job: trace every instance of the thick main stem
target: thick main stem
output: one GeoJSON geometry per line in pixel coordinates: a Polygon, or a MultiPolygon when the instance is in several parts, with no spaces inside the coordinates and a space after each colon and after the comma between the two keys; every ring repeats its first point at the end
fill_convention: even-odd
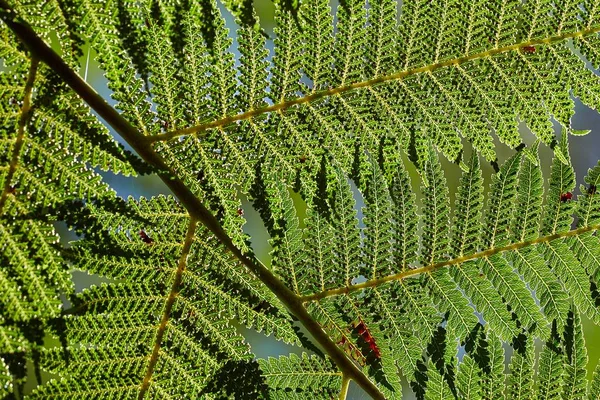
{"type": "Polygon", "coordinates": [[[191,217],[205,225],[224,245],[230,251],[276,295],[288,309],[306,328],[336,364],[343,374],[353,380],[374,399],[384,399],[383,395],[378,389],[329,337],[315,320],[310,316],[299,297],[287,288],[270,270],[244,254],[237,248],[215,218],[152,147],[147,137],[143,135],[125,119],[73,70],[38,36],[28,24],[21,20],[5,0],[0,0],[0,17],[25,45],[33,56],[44,62],[51,68],[136,151],[141,158],[158,169],[160,177],[187,210],[191,217]]]}

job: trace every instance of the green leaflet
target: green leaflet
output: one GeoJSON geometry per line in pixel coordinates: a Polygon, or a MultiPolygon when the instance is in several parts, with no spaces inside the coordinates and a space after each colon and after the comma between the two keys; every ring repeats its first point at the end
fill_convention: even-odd
{"type": "Polygon", "coordinates": [[[479,400],[482,398],[481,391],[481,385],[480,381],[481,371],[471,356],[465,356],[465,357],[459,367],[457,378],[457,386],[459,391],[464,398],[469,399],[479,400]]]}
{"type": "MultiPolygon", "coordinates": [[[[428,199],[424,206],[424,220],[425,224],[422,237],[422,261],[424,265],[432,264],[442,259],[449,250],[449,215],[450,211],[446,181],[434,150],[430,147],[426,170],[427,180],[430,186],[421,188],[428,199]]],[[[440,312],[448,314],[449,331],[461,338],[467,335],[476,322],[476,318],[467,302],[445,268],[428,274],[424,279],[424,284],[428,289],[429,293],[440,312]]]]}
{"type": "Polygon", "coordinates": [[[363,247],[364,266],[361,271],[361,275],[373,279],[393,273],[397,268],[392,265],[393,247],[393,237],[392,212],[390,194],[382,173],[379,166],[371,160],[368,171],[369,172],[365,200],[366,208],[363,209],[363,220],[365,225],[363,247]]]}
{"type": "Polygon", "coordinates": [[[566,360],[563,373],[563,386],[562,399],[585,399],[587,388],[586,369],[588,358],[583,335],[583,330],[578,310],[573,307],[568,314],[567,323],[564,334],[564,344],[566,360]]]}
{"type": "Polygon", "coordinates": [[[444,379],[443,375],[438,372],[435,367],[431,361],[429,361],[428,366],[428,374],[427,389],[425,393],[425,399],[428,400],[438,399],[443,400],[449,400],[454,398],[454,396],[449,388],[447,383],[444,379]]]}
{"type": "Polygon", "coordinates": [[[597,398],[600,393],[600,384],[599,371],[600,367],[596,366],[593,376],[593,381],[592,381],[588,395],[588,399],[592,399],[597,398]]]}
{"type": "MultiPolygon", "coordinates": [[[[278,389],[283,392],[287,388],[293,387],[297,389],[293,393],[298,393],[298,396],[307,396],[319,398],[334,395],[341,385],[341,373],[337,372],[333,365],[315,356],[309,356],[304,353],[301,357],[294,354],[259,361],[263,376],[266,380],[267,384],[277,393],[278,389]]],[[[276,398],[280,395],[275,394],[276,398]]]]}
{"type": "Polygon", "coordinates": [[[534,355],[533,343],[525,335],[521,335],[513,341],[514,351],[512,355],[509,367],[510,373],[507,385],[507,399],[524,399],[533,397],[534,381],[534,370],[530,367],[533,365],[534,355]]]}
{"type": "Polygon", "coordinates": [[[556,322],[552,327],[552,332],[551,336],[545,344],[539,357],[539,365],[537,393],[537,399],[549,399],[558,398],[562,388],[561,375],[563,371],[564,359],[564,352],[563,347],[560,342],[560,338],[557,331],[556,322]]]}

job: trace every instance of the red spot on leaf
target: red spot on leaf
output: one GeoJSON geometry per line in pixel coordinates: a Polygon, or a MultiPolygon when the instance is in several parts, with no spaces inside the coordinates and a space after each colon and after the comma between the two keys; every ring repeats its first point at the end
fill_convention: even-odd
{"type": "Polygon", "coordinates": [[[522,49],[523,53],[530,54],[534,54],[536,50],[535,46],[529,45],[522,47],[522,49]]]}
{"type": "Polygon", "coordinates": [[[155,241],[151,238],[150,238],[144,230],[140,230],[139,233],[138,233],[142,241],[147,244],[151,244],[155,241]]]}
{"type": "Polygon", "coordinates": [[[571,192],[567,192],[560,195],[560,200],[561,202],[565,202],[572,199],[572,194],[571,192]]]}

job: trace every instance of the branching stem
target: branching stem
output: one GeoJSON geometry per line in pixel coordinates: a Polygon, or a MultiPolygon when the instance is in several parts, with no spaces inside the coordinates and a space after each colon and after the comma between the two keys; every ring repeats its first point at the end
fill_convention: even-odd
{"type": "Polygon", "coordinates": [[[300,297],[303,302],[307,302],[314,301],[333,296],[346,294],[368,288],[380,286],[386,283],[401,280],[424,273],[431,272],[441,268],[460,264],[468,261],[491,256],[495,254],[507,251],[515,250],[541,243],[544,243],[563,238],[580,235],[587,232],[600,230],[600,224],[583,227],[569,231],[564,232],[537,238],[533,240],[515,243],[505,246],[494,248],[468,255],[414,269],[408,270],[395,274],[376,279],[369,280],[359,284],[333,289],[327,290],[317,293],[300,297]]]}
{"type": "Polygon", "coordinates": [[[158,327],[151,356],[143,379],[138,397],[139,400],[143,399],[150,385],[154,369],[158,360],[163,337],[166,331],[168,322],[171,314],[172,308],[177,298],[181,286],[183,274],[187,266],[187,260],[194,238],[197,225],[197,221],[192,217],[189,223],[182,250],[175,275],[170,292],[167,298],[159,326],[158,327]]]}
{"type": "Polygon", "coordinates": [[[383,395],[375,385],[336,345],[318,323],[308,312],[299,297],[285,286],[270,270],[256,260],[245,255],[235,245],[216,219],[193,192],[185,184],[159,154],[154,151],[149,140],[132,125],[115,109],[111,106],[89,85],[55,52],[37,35],[29,25],[20,18],[5,0],[0,0],[0,17],[25,45],[34,57],[45,63],[56,73],[103,119],[135,150],[140,157],[159,171],[158,175],[183,205],[193,219],[201,223],[214,234],[217,239],[278,297],[287,308],[307,329],[344,375],[353,380],[368,394],[374,399],[384,399],[383,395]]]}
{"type": "Polygon", "coordinates": [[[585,36],[600,32],[600,26],[550,37],[544,39],[532,40],[516,44],[493,49],[424,66],[377,77],[372,79],[313,93],[305,96],[264,107],[248,111],[203,124],[148,137],[150,142],[167,141],[177,137],[200,133],[209,129],[224,126],[233,122],[250,119],[259,115],[287,109],[297,105],[309,103],[322,98],[328,97],[363,88],[369,88],[385,82],[405,79],[407,77],[421,73],[430,72],[446,67],[456,65],[510,51],[520,51],[525,47],[546,44],[550,44],[567,39],[585,36]]]}

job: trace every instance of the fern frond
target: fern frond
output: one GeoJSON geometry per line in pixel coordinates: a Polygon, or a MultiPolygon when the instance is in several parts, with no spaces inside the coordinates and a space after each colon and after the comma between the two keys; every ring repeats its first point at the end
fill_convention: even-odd
{"type": "Polygon", "coordinates": [[[333,62],[333,45],[334,39],[330,31],[332,25],[333,19],[331,15],[331,10],[328,4],[317,0],[303,3],[300,9],[300,18],[304,21],[303,28],[303,42],[305,45],[305,53],[302,61],[302,68],[307,77],[310,81],[310,86],[303,89],[304,93],[313,93],[326,88],[330,85],[330,66],[333,62]]]}
{"type": "Polygon", "coordinates": [[[74,32],[76,25],[72,19],[74,16],[71,9],[67,3],[56,0],[46,0],[40,1],[24,0],[14,1],[14,6],[26,19],[46,41],[50,42],[54,36],[56,37],[64,58],[72,67],[78,66],[77,59],[81,53],[82,39],[74,32]]]}
{"type": "Polygon", "coordinates": [[[150,109],[150,104],[147,100],[143,81],[135,75],[135,70],[131,60],[125,52],[117,30],[118,22],[114,15],[104,2],[95,0],[77,1],[74,17],[78,18],[80,22],[76,28],[79,34],[87,40],[96,51],[98,60],[109,81],[109,88],[113,91],[112,98],[117,101],[116,106],[122,110],[124,116],[142,132],[147,135],[158,133],[158,125],[153,123],[155,115],[150,109]]]}
{"type": "Polygon", "coordinates": [[[343,281],[344,277],[343,273],[335,268],[333,257],[333,245],[334,229],[324,216],[312,207],[307,210],[307,216],[305,221],[307,233],[304,243],[304,259],[306,263],[306,278],[307,282],[306,286],[316,291],[322,291],[332,287],[336,287],[338,282],[343,281]]]}
{"type": "Polygon", "coordinates": [[[145,18],[149,21],[149,27],[147,36],[149,53],[147,56],[152,58],[154,62],[149,63],[150,81],[152,85],[151,93],[154,95],[152,99],[156,104],[157,115],[166,130],[175,129],[182,125],[183,109],[183,101],[182,100],[184,96],[183,87],[177,78],[177,74],[179,66],[173,46],[169,39],[169,31],[167,25],[153,20],[148,14],[145,18]]]}
{"type": "MultiPolygon", "coordinates": [[[[578,218],[578,226],[586,226],[595,224],[600,221],[600,197],[596,192],[597,185],[600,185],[600,165],[598,165],[588,171],[588,175],[583,179],[588,185],[581,185],[580,190],[582,194],[578,196],[578,200],[576,206],[576,211],[578,218]]],[[[600,281],[600,243],[598,237],[591,234],[583,234],[570,239],[569,243],[578,260],[585,266],[587,273],[590,277],[596,283],[600,281]]]]}
{"type": "MultiPolygon", "coordinates": [[[[375,289],[366,292],[364,301],[368,306],[368,311],[363,318],[381,351],[380,363],[388,381],[396,392],[401,392],[402,388],[398,375],[399,370],[410,381],[414,379],[414,375],[417,370],[417,363],[420,359],[423,348],[419,343],[419,336],[413,334],[410,318],[398,311],[394,297],[402,295],[400,288],[389,288],[392,290],[381,290],[375,289]],[[381,319],[375,319],[370,315],[381,315],[381,319]]],[[[430,325],[426,327],[431,329],[430,325]]]]}
{"type": "Polygon", "coordinates": [[[600,367],[597,365],[594,371],[592,380],[591,385],[589,389],[588,395],[588,399],[591,400],[597,398],[600,394],[600,367]]]}
{"type": "Polygon", "coordinates": [[[509,367],[510,373],[507,385],[507,399],[514,399],[533,398],[534,382],[534,370],[532,366],[534,362],[534,350],[532,340],[527,338],[525,335],[521,335],[513,340],[513,345],[514,351],[512,355],[509,367]]]}
{"type": "MultiPolygon", "coordinates": [[[[450,207],[448,197],[448,188],[436,154],[430,145],[425,176],[430,185],[421,187],[428,200],[424,204],[424,225],[421,245],[422,249],[421,255],[423,264],[427,265],[443,259],[449,251],[449,240],[450,236],[449,225],[450,207]]],[[[428,273],[424,283],[427,287],[434,302],[442,313],[448,312],[448,329],[459,337],[465,337],[476,323],[476,318],[472,309],[450,276],[447,270],[443,269],[432,273],[428,273]]]]}
{"type": "Polygon", "coordinates": [[[337,233],[334,238],[334,251],[337,256],[334,260],[335,264],[337,270],[341,271],[344,278],[343,282],[348,286],[359,270],[360,262],[360,239],[354,199],[350,184],[347,178],[340,168],[333,166],[330,178],[330,204],[332,225],[337,233]]]}
{"type": "MultiPolygon", "coordinates": [[[[363,209],[364,236],[363,245],[363,260],[364,265],[361,271],[361,275],[373,279],[393,273],[397,271],[397,267],[392,264],[393,246],[392,204],[387,185],[382,172],[376,162],[370,161],[367,188],[365,194],[365,202],[366,208],[363,209]]],[[[410,217],[415,221],[414,215],[410,217]]]]}
{"type": "Polygon", "coordinates": [[[277,358],[262,359],[258,361],[262,371],[262,374],[270,388],[276,392],[281,392],[285,391],[301,395],[320,398],[325,395],[334,396],[341,386],[342,374],[335,369],[327,360],[323,360],[315,356],[309,356],[304,352],[300,357],[294,354],[277,358]]]}
{"type": "MultiPolygon", "coordinates": [[[[477,251],[480,245],[480,236],[483,229],[481,222],[481,212],[483,205],[483,183],[478,156],[474,152],[468,165],[469,170],[462,175],[456,201],[456,208],[452,233],[453,238],[452,245],[452,254],[458,256],[477,251]]],[[[503,306],[504,300],[491,283],[480,271],[480,266],[475,262],[470,261],[450,270],[450,274],[454,280],[471,300],[476,308],[485,315],[486,321],[501,338],[508,340],[518,334],[515,325],[508,310],[503,306]]]]}
{"type": "Polygon", "coordinates": [[[299,223],[291,196],[287,187],[280,181],[273,184],[271,197],[273,213],[274,226],[271,234],[272,236],[273,255],[272,262],[273,267],[295,293],[305,292],[308,288],[300,281],[301,277],[308,274],[300,256],[302,248],[302,232],[299,228],[299,223]]]}
{"type": "Polygon", "coordinates": [[[441,400],[450,400],[455,398],[455,397],[443,376],[436,368],[434,364],[430,360],[427,365],[427,389],[425,393],[425,400],[432,400],[436,399],[441,400]]]}
{"type": "MultiPolygon", "coordinates": [[[[188,227],[184,243],[178,246],[168,245],[168,241],[182,237],[182,229],[176,225],[186,225],[186,215],[172,213],[177,206],[172,199],[159,198],[151,201],[129,202],[129,217],[121,217],[112,234],[116,242],[138,253],[136,262],[144,262],[140,255],[146,252],[161,252],[154,256],[163,262],[162,282],[144,285],[133,276],[125,277],[131,283],[106,285],[83,292],[74,299],[73,315],[65,319],[65,326],[58,333],[64,337],[75,354],[69,363],[60,360],[60,350],[48,350],[48,367],[55,372],[71,378],[63,383],[53,383],[40,392],[40,396],[50,396],[52,390],[67,396],[71,387],[83,392],[71,385],[76,378],[90,380],[90,388],[101,392],[103,388],[93,376],[102,375],[102,381],[110,382],[119,396],[127,396],[130,385],[126,382],[136,381],[136,393],[142,390],[154,396],[173,396],[180,390],[200,396],[205,390],[224,378],[225,371],[235,368],[250,372],[254,367],[246,362],[251,356],[243,339],[227,321],[235,317],[247,325],[292,342],[297,340],[290,323],[277,317],[279,311],[257,295],[261,289],[250,290],[259,284],[249,284],[226,272],[235,270],[223,256],[224,252],[216,249],[209,236],[188,227]],[[134,232],[135,216],[147,224],[137,246],[120,231],[125,230],[134,232]],[[163,221],[171,221],[171,226],[165,224],[159,225],[163,221]]],[[[116,220],[104,221],[109,227],[116,220]]],[[[88,244],[93,253],[93,245],[88,244]]]]}
{"type": "Polygon", "coordinates": [[[465,399],[481,400],[482,398],[481,378],[482,372],[473,359],[467,355],[463,359],[459,367],[457,375],[457,389],[465,399]]]}
{"type": "Polygon", "coordinates": [[[556,322],[552,325],[552,332],[550,338],[546,341],[539,357],[538,383],[537,388],[537,399],[551,399],[558,398],[561,392],[562,386],[561,376],[563,372],[564,359],[563,348],[557,329],[556,322]]]}
{"type": "Polygon", "coordinates": [[[415,195],[411,189],[409,176],[404,166],[404,164],[401,159],[398,163],[394,163],[393,176],[390,190],[390,194],[393,204],[393,211],[392,215],[394,230],[394,236],[393,259],[395,266],[401,270],[407,270],[410,264],[416,261],[418,246],[418,238],[411,233],[416,231],[417,227],[418,218],[416,218],[417,213],[415,195]]]}
{"type": "Polygon", "coordinates": [[[587,367],[588,357],[583,334],[583,329],[578,310],[573,307],[568,314],[567,323],[564,333],[565,361],[564,371],[562,377],[563,384],[562,399],[585,399],[587,392],[586,365],[587,367]]]}
{"type": "Polygon", "coordinates": [[[269,96],[274,103],[281,102],[291,98],[295,97],[300,89],[300,68],[303,61],[301,43],[301,35],[299,31],[297,22],[291,13],[285,12],[277,2],[276,7],[277,20],[280,22],[275,28],[276,38],[274,39],[275,45],[275,55],[273,59],[273,66],[271,70],[273,74],[271,89],[269,96]]]}
{"type": "Polygon", "coordinates": [[[504,359],[504,350],[500,341],[492,334],[488,334],[483,340],[485,354],[475,359],[485,373],[483,380],[482,387],[483,398],[489,400],[503,398],[505,392],[503,383],[505,377],[504,372],[505,368],[504,359]]]}

